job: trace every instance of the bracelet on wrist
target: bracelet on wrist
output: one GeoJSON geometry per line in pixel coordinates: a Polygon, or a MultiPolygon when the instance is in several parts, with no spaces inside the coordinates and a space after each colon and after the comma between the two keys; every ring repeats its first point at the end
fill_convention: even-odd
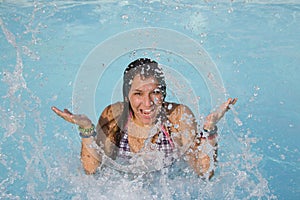
{"type": "Polygon", "coordinates": [[[79,126],[78,128],[80,137],[85,138],[89,138],[93,136],[93,137],[96,136],[97,132],[96,134],[95,127],[95,126],[93,123],[91,128],[88,128],[86,129],[79,126]]]}
{"type": "Polygon", "coordinates": [[[213,129],[207,129],[203,128],[204,132],[208,134],[208,135],[212,135],[217,134],[217,130],[218,130],[217,126],[215,125],[213,129]]]}

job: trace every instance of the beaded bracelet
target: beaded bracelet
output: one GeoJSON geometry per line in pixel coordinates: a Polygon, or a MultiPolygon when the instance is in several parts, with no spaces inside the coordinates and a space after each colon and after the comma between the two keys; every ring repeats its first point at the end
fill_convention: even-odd
{"type": "Polygon", "coordinates": [[[92,137],[96,136],[97,132],[96,134],[95,127],[95,126],[93,123],[91,128],[89,128],[85,129],[79,126],[78,128],[79,132],[79,135],[83,138],[88,138],[94,136],[92,137]]]}

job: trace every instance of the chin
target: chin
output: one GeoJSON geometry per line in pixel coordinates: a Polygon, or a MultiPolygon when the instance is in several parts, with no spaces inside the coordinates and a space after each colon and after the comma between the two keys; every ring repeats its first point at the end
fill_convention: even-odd
{"type": "Polygon", "coordinates": [[[150,119],[148,120],[142,120],[142,123],[145,125],[152,125],[154,123],[154,119],[150,119]]]}

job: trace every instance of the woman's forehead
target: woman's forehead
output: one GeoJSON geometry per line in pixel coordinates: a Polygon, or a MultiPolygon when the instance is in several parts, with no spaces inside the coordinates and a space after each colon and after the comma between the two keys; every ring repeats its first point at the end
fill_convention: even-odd
{"type": "Polygon", "coordinates": [[[140,75],[136,75],[133,79],[131,85],[131,90],[141,89],[144,88],[148,88],[148,87],[150,88],[157,87],[159,83],[158,82],[156,78],[152,77],[148,77],[146,78],[140,75]]]}

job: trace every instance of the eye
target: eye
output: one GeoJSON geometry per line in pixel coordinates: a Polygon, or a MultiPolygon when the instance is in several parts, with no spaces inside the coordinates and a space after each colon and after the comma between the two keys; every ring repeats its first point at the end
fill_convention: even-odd
{"type": "Polygon", "coordinates": [[[140,92],[135,92],[134,95],[137,96],[141,96],[143,94],[140,92]]]}
{"type": "Polygon", "coordinates": [[[157,88],[158,89],[154,89],[153,91],[153,94],[161,94],[161,90],[157,88]]]}

